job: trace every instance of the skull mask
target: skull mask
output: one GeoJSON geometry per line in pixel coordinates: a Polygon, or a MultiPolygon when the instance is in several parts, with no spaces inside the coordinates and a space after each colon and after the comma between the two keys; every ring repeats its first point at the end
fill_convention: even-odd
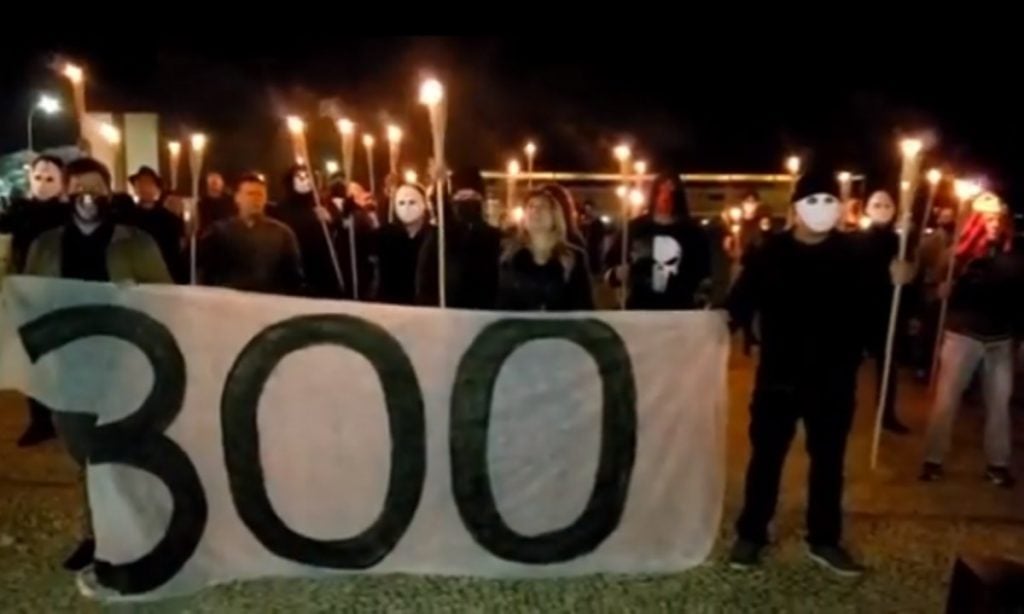
{"type": "Polygon", "coordinates": [[[32,167],[30,173],[30,194],[33,199],[42,201],[49,200],[59,197],[63,191],[62,173],[60,168],[49,160],[40,159],[32,167]]]}
{"type": "Polygon", "coordinates": [[[653,251],[652,288],[654,292],[662,293],[666,290],[671,276],[678,274],[679,266],[682,255],[682,250],[678,242],[670,236],[659,235],[654,238],[653,251]]]}

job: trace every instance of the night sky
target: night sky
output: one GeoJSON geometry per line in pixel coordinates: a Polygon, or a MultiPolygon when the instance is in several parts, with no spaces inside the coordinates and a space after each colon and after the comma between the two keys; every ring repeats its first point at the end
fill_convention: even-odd
{"type": "MultiPolygon", "coordinates": [[[[602,34],[575,36],[539,34],[534,36],[479,38],[404,37],[392,38],[269,37],[242,45],[227,35],[174,44],[107,37],[64,36],[19,47],[6,56],[0,74],[0,113],[3,117],[0,151],[24,147],[26,108],[41,89],[69,94],[46,66],[57,53],[69,54],[88,68],[90,108],[120,111],[151,110],[162,114],[165,134],[180,137],[195,128],[211,134],[210,164],[232,172],[256,167],[278,175],[288,159],[288,140],[280,118],[289,111],[315,119],[320,98],[337,97],[359,126],[371,126],[380,141],[384,119],[391,117],[407,130],[415,162],[425,160],[429,134],[425,113],[414,101],[418,81],[427,71],[445,81],[450,94],[449,155],[451,163],[498,168],[531,137],[539,142],[538,169],[596,171],[613,169],[608,148],[619,139],[628,137],[658,170],[779,172],[785,153],[812,153],[822,164],[868,173],[871,186],[893,187],[897,162],[896,139],[903,134],[926,132],[935,141],[925,165],[945,163],[959,170],[981,173],[1020,207],[1020,143],[1024,137],[1024,93],[1013,81],[1019,73],[1011,65],[1001,66],[992,46],[938,45],[902,59],[886,36],[861,38],[856,45],[779,45],[774,39],[737,36],[737,53],[724,53],[719,42],[681,43],[677,35],[641,36],[617,48],[602,34]]],[[[338,159],[340,147],[331,125],[323,119],[312,127],[312,155],[338,159]]],[[[61,120],[39,119],[36,132],[38,145],[57,144],[71,132],[67,115],[61,120]]]]}

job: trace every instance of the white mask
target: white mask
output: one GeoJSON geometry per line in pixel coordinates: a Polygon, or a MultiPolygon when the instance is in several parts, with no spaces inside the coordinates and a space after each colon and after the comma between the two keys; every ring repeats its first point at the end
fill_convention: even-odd
{"type": "Polygon", "coordinates": [[[61,171],[57,166],[46,160],[39,162],[32,167],[30,171],[30,193],[33,199],[40,200],[49,200],[60,196],[63,190],[61,171]]]}
{"type": "Polygon", "coordinates": [[[895,215],[895,205],[891,197],[885,191],[877,191],[871,195],[866,205],[865,210],[866,214],[875,225],[884,225],[890,223],[895,215]]]}
{"type": "Polygon", "coordinates": [[[308,172],[301,170],[296,172],[293,178],[293,187],[296,193],[301,194],[310,194],[313,190],[313,184],[308,172]]]}
{"type": "Polygon", "coordinates": [[[841,206],[838,198],[833,195],[824,193],[811,194],[796,202],[795,207],[796,213],[799,218],[809,230],[818,233],[828,232],[836,226],[841,214],[841,206]]]}
{"type": "Polygon", "coordinates": [[[411,225],[417,223],[424,218],[427,208],[426,203],[421,193],[415,188],[408,186],[401,186],[396,192],[394,201],[396,217],[405,225],[411,225]]]}

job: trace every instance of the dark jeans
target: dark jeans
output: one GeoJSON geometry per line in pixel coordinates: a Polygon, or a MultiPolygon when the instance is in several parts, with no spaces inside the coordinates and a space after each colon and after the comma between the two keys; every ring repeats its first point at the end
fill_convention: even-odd
{"type": "Polygon", "coordinates": [[[841,535],[842,515],[843,469],[846,446],[854,409],[854,390],[853,385],[825,393],[760,386],[755,391],[751,407],[750,437],[752,453],[746,476],[745,503],[736,527],[740,539],[760,544],[768,544],[768,526],[775,512],[783,466],[799,420],[804,422],[806,448],[811,460],[808,480],[807,541],[814,546],[838,545],[841,535]]]}

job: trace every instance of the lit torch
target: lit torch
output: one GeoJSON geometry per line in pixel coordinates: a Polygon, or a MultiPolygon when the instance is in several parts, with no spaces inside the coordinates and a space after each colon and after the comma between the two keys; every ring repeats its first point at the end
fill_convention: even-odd
{"type": "Polygon", "coordinates": [[[534,159],[537,151],[537,145],[531,141],[526,143],[524,150],[527,162],[527,186],[528,190],[533,188],[534,159]]]}
{"type": "Polygon", "coordinates": [[[355,124],[350,120],[346,118],[342,118],[337,121],[337,128],[340,135],[342,148],[342,166],[344,171],[346,183],[353,181],[354,152],[355,142],[355,124]]]}
{"type": "Polygon", "coordinates": [[[517,159],[513,159],[508,162],[507,169],[507,192],[506,196],[508,209],[513,211],[515,199],[515,184],[521,171],[521,167],[517,159]]]}
{"type": "Polygon", "coordinates": [[[87,115],[85,91],[85,78],[84,71],[79,65],[68,62],[63,65],[60,72],[63,76],[68,79],[72,87],[75,112],[76,119],[78,123],[80,139],[86,140],[86,119],[87,115]]]}
{"type": "Polygon", "coordinates": [[[386,134],[389,147],[389,172],[397,177],[397,172],[399,161],[401,143],[403,136],[402,130],[397,125],[389,125],[386,130],[386,134]]]}
{"type": "Polygon", "coordinates": [[[122,135],[120,130],[111,124],[107,123],[103,123],[99,127],[98,131],[100,136],[110,147],[113,153],[112,158],[114,162],[113,167],[114,181],[115,187],[119,190],[125,190],[122,154],[122,135]]]}
{"type": "Polygon", "coordinates": [[[845,205],[850,200],[852,193],[852,174],[847,171],[840,171],[837,175],[837,179],[839,186],[840,201],[845,205]]]}
{"type": "MultiPolygon", "coordinates": [[[[632,153],[630,147],[623,142],[613,148],[613,155],[619,164],[620,177],[622,184],[617,191],[621,204],[622,227],[621,232],[621,265],[628,266],[628,255],[629,225],[630,217],[628,193],[629,169],[629,163],[632,153]]],[[[624,283],[620,289],[620,309],[626,309],[627,291],[624,283]]]]}
{"type": "Polygon", "coordinates": [[[363,135],[362,142],[366,152],[369,180],[369,188],[371,195],[376,193],[375,188],[375,182],[373,158],[373,148],[375,144],[375,138],[369,133],[363,135]]]}
{"type": "Polygon", "coordinates": [[[172,192],[176,192],[178,187],[178,177],[180,162],[181,146],[181,142],[177,141],[169,141],[167,145],[168,146],[170,173],[170,186],[172,192]]]}
{"type": "Polygon", "coordinates": [[[928,186],[928,197],[926,203],[922,226],[925,227],[929,222],[934,203],[936,196],[938,186],[942,179],[942,172],[936,168],[932,168],[925,175],[928,186]]]}
{"type": "Polygon", "coordinates": [[[447,114],[443,85],[436,79],[430,78],[422,83],[419,92],[419,102],[427,107],[430,121],[435,164],[435,177],[437,200],[438,232],[438,288],[439,306],[443,309],[446,305],[446,284],[445,211],[444,194],[446,171],[444,148],[447,114]]]}

